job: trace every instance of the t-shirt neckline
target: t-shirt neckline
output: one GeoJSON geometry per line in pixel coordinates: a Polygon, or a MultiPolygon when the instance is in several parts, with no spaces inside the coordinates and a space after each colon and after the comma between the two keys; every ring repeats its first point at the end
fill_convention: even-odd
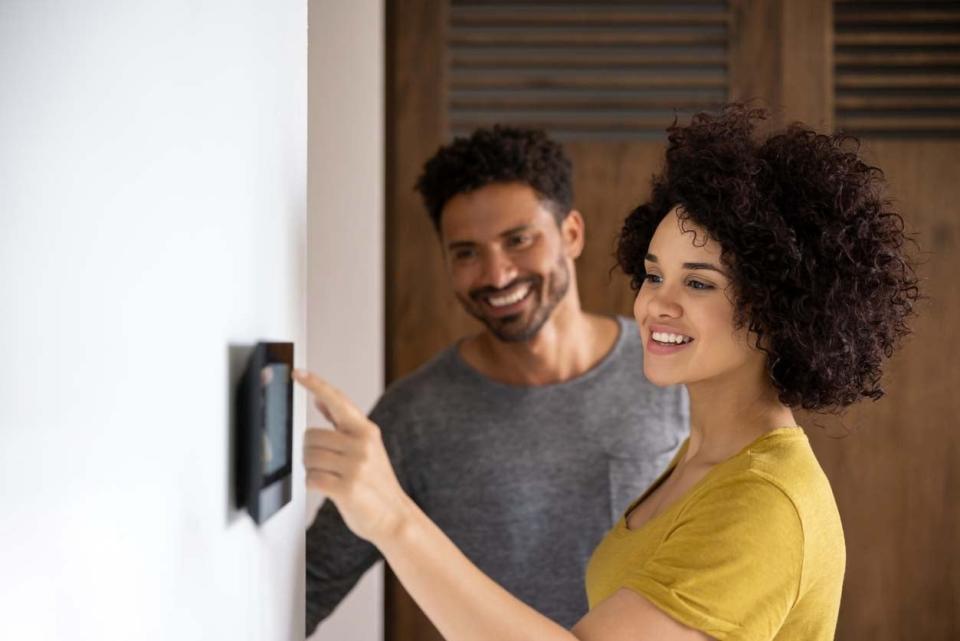
{"type": "Polygon", "coordinates": [[[547,391],[558,390],[580,384],[597,376],[610,367],[610,365],[624,349],[630,322],[626,318],[616,315],[611,317],[618,325],[618,334],[611,348],[591,367],[584,372],[573,378],[560,382],[541,385],[516,385],[496,380],[482,373],[469,364],[460,354],[460,346],[465,338],[461,338],[449,348],[450,356],[455,367],[477,381],[494,388],[516,392],[547,391]]]}
{"type": "Polygon", "coordinates": [[[683,495],[661,512],[645,522],[638,528],[632,529],[627,526],[627,517],[651,492],[661,484],[676,466],[677,462],[685,452],[689,444],[689,435],[683,442],[668,466],[646,490],[623,511],[614,529],[618,534],[629,535],[643,531],[654,522],[687,503],[703,485],[721,469],[726,467],[732,462],[738,459],[762,442],[772,438],[806,436],[802,426],[783,426],[765,432],[749,443],[735,454],[717,464],[712,468],[683,495]]]}

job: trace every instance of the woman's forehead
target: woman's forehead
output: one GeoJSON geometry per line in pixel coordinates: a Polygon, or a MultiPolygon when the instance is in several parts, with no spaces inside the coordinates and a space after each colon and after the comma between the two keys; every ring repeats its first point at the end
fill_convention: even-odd
{"type": "Polygon", "coordinates": [[[652,238],[648,252],[658,257],[658,262],[668,261],[675,262],[686,262],[712,260],[718,261],[721,254],[721,249],[718,243],[712,240],[704,230],[688,218],[682,216],[675,207],[661,221],[652,238]]]}

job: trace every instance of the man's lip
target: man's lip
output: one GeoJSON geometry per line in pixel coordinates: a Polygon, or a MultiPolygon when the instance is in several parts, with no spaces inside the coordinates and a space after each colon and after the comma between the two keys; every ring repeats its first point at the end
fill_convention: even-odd
{"type": "Polygon", "coordinates": [[[536,282],[529,280],[516,281],[503,288],[496,289],[494,288],[485,288],[471,292],[470,297],[475,301],[488,304],[488,298],[502,296],[514,292],[518,289],[527,286],[532,290],[536,287],[536,282]]]}
{"type": "Polygon", "coordinates": [[[534,293],[534,288],[531,284],[525,295],[517,301],[508,305],[498,307],[493,305],[487,300],[487,296],[480,297],[481,303],[488,312],[495,317],[500,317],[516,315],[531,297],[534,293]]]}

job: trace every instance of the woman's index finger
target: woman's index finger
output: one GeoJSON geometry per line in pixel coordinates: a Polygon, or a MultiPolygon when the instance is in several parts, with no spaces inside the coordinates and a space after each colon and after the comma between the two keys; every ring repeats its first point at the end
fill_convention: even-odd
{"type": "Polygon", "coordinates": [[[344,394],[320,377],[308,371],[296,369],[293,373],[294,379],[312,393],[317,407],[335,426],[349,429],[356,420],[366,418],[358,409],[344,394]]]}

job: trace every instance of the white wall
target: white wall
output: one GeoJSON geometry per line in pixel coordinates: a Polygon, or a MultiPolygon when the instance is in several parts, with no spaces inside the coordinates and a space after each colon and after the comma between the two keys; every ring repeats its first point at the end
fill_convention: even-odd
{"type": "MultiPolygon", "coordinates": [[[[303,638],[303,469],[296,465],[294,501],[260,528],[230,506],[229,347],[268,338],[296,341],[299,363],[305,358],[306,248],[307,5],[303,0],[111,0],[0,0],[0,504],[0,638],[39,640],[281,640],[303,638]]],[[[303,430],[305,397],[299,394],[296,433],[303,430]]]]}
{"type": "MultiPolygon", "coordinates": [[[[309,76],[309,158],[308,365],[329,378],[365,409],[372,407],[383,386],[383,174],[384,152],[383,113],[383,9],[381,0],[309,0],[309,76]]],[[[382,637],[382,563],[369,572],[327,620],[321,624],[311,639],[323,641],[380,641],[382,637]]],[[[323,497],[311,494],[308,498],[309,521],[323,497]]],[[[311,408],[310,420],[322,423],[320,415],[311,408]]]]}

